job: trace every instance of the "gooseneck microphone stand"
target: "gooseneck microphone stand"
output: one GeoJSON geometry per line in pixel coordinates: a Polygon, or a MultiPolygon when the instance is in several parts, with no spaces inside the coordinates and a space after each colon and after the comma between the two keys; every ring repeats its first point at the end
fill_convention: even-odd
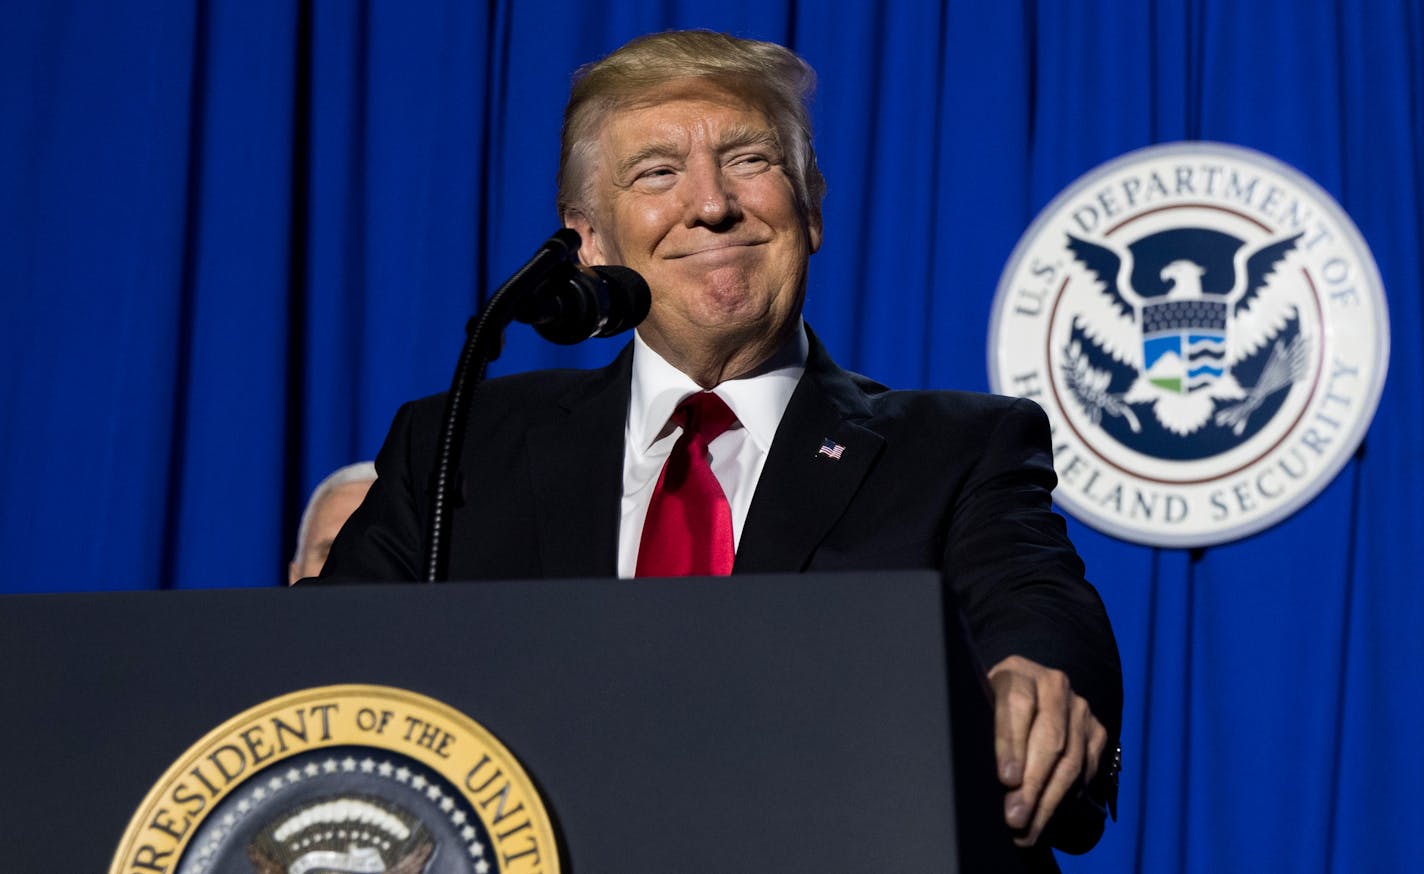
{"type": "Polygon", "coordinates": [[[439,582],[446,578],[452,490],[459,490],[456,500],[464,499],[459,463],[470,401],[490,362],[496,359],[502,350],[504,330],[514,319],[534,325],[541,335],[557,343],[570,344],[595,336],[610,336],[639,324],[651,308],[648,285],[634,271],[619,267],[580,268],[575,261],[581,240],[576,232],[564,227],[551,236],[527,263],[497,289],[486,305],[467,322],[465,340],[446,399],[445,413],[432,476],[430,514],[427,529],[424,582],[439,582]]]}

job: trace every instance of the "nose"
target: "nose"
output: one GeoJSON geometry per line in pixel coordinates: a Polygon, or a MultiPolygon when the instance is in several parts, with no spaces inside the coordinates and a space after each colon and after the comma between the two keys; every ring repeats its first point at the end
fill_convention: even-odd
{"type": "Polygon", "coordinates": [[[689,227],[700,225],[716,227],[732,223],[740,219],[741,213],[734,188],[717,161],[711,158],[690,163],[686,178],[686,199],[685,224],[689,227]]]}

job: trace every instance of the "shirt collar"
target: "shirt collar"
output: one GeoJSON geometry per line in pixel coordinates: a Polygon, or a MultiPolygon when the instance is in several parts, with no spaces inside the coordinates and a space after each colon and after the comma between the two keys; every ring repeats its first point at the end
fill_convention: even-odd
{"type": "MultiPolygon", "coordinates": [[[[768,452],[781,418],[805,369],[810,343],[801,324],[788,342],[752,374],[723,382],[712,390],[730,406],[740,424],[762,452],[768,452]]],[[[628,426],[629,444],[640,454],[646,452],[659,437],[670,416],[683,399],[702,389],[695,381],[677,369],[644,342],[635,330],[628,426]]]]}

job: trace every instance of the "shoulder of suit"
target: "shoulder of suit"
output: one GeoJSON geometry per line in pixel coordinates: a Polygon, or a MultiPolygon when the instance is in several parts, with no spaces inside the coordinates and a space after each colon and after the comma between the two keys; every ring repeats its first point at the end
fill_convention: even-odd
{"type": "MultiPolygon", "coordinates": [[[[472,399],[472,407],[505,415],[518,411],[532,413],[545,406],[550,406],[573,393],[595,385],[609,378],[608,368],[596,369],[550,369],[529,371],[488,379],[479,385],[472,399]]],[[[443,417],[448,392],[442,392],[411,401],[407,405],[417,420],[425,420],[431,417],[443,417]]]]}
{"type": "Polygon", "coordinates": [[[864,395],[864,408],[869,414],[861,423],[889,437],[895,435],[933,438],[952,434],[978,444],[993,438],[995,434],[1047,431],[1047,416],[1030,400],[980,392],[956,390],[884,390],[879,391],[871,390],[864,395]]]}
{"type": "Polygon", "coordinates": [[[892,390],[868,380],[863,383],[858,380],[857,384],[866,394],[867,401],[876,414],[896,415],[913,414],[919,415],[984,417],[995,419],[1017,408],[1023,408],[1027,405],[1037,408],[1031,402],[1018,398],[988,393],[958,390],[892,390]]]}

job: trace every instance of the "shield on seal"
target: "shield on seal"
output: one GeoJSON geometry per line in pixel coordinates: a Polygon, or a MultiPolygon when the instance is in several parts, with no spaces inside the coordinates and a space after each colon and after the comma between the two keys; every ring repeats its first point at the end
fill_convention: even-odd
{"type": "Polygon", "coordinates": [[[1144,374],[1151,383],[1164,390],[1184,394],[1209,386],[1225,374],[1226,344],[1228,306],[1225,300],[1213,300],[1206,296],[1196,299],[1171,301],[1144,305],[1142,312],[1144,374]]]}

